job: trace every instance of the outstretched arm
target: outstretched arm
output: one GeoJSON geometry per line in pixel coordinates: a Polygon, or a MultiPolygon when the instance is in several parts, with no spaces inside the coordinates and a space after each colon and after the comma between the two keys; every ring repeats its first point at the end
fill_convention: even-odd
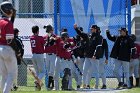
{"type": "Polygon", "coordinates": [[[109,30],[106,30],[106,34],[108,39],[114,42],[116,41],[117,37],[118,36],[112,35],[111,35],[109,30]]]}

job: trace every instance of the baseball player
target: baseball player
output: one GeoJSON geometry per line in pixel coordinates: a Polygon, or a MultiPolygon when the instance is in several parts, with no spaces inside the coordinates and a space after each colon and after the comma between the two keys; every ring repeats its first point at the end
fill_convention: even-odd
{"type": "MultiPolygon", "coordinates": [[[[104,37],[102,43],[102,47],[101,58],[99,60],[99,71],[102,81],[103,84],[101,89],[106,89],[106,81],[105,68],[105,64],[108,64],[108,44],[105,38],[104,37]],[[104,54],[105,56],[105,62],[104,59],[104,54]]],[[[98,32],[101,33],[100,28],[99,26],[98,28],[98,32]]]]}
{"type": "Polygon", "coordinates": [[[54,32],[54,30],[52,26],[50,25],[48,25],[45,27],[47,35],[45,37],[44,35],[45,42],[46,40],[45,46],[46,60],[46,66],[48,73],[49,78],[48,79],[48,89],[53,89],[54,87],[54,79],[53,79],[55,67],[56,52],[56,45],[54,39],[56,36],[53,32],[54,32]]]}
{"type": "Polygon", "coordinates": [[[134,43],[133,41],[128,34],[128,32],[126,28],[122,28],[118,31],[120,31],[120,36],[117,37],[113,36],[110,35],[109,30],[107,30],[107,36],[110,36],[107,38],[113,41],[115,41],[114,45],[111,52],[110,57],[114,58],[115,60],[114,59],[115,63],[114,61],[115,64],[114,73],[116,76],[119,83],[117,88],[122,88],[120,87],[127,88],[131,88],[129,80],[129,68],[130,58],[134,53],[135,48],[134,47],[134,43]],[[124,84],[122,84],[121,80],[121,76],[119,72],[120,67],[124,68],[123,69],[124,75],[125,73],[125,79],[126,77],[124,84]]]}
{"type": "Polygon", "coordinates": [[[0,37],[0,67],[2,78],[1,83],[1,87],[2,93],[10,93],[11,88],[14,80],[16,78],[17,72],[17,62],[15,54],[15,51],[13,49],[14,45],[12,48],[11,43],[13,43],[14,35],[13,23],[8,19],[13,15],[13,13],[14,9],[12,4],[10,2],[6,1],[0,4],[0,9],[2,16],[2,18],[0,20],[0,34],[1,32],[0,37]]]}
{"type": "Polygon", "coordinates": [[[42,87],[41,83],[41,81],[45,74],[45,70],[46,72],[45,68],[44,55],[43,56],[44,52],[44,46],[45,42],[43,37],[41,36],[39,36],[39,27],[37,26],[33,26],[32,28],[32,32],[33,34],[30,38],[31,47],[33,56],[32,57],[33,64],[36,72],[37,77],[40,79],[40,82],[36,81],[35,82],[36,86],[35,87],[36,89],[41,90],[41,85],[42,87]]]}
{"type": "Polygon", "coordinates": [[[131,87],[134,87],[133,82],[133,73],[136,81],[136,85],[134,86],[138,87],[139,85],[139,66],[140,60],[139,62],[140,52],[140,43],[139,45],[136,41],[135,43],[136,39],[136,36],[133,34],[130,35],[130,36],[132,39],[134,41],[136,50],[135,55],[133,55],[131,60],[130,63],[130,75],[129,80],[130,78],[130,83],[131,87]]]}
{"type": "MultiPolygon", "coordinates": [[[[83,72],[83,67],[85,59],[84,52],[85,46],[85,42],[82,37],[81,37],[78,35],[77,34],[74,38],[74,39],[76,46],[74,47],[77,47],[73,50],[73,54],[76,59],[73,61],[76,62],[76,63],[79,68],[82,74],[83,72]]],[[[78,78],[77,81],[77,89],[79,89],[81,87],[82,83],[82,75],[81,75],[78,73],[77,72],[76,67],[74,73],[75,71],[78,78]]],[[[83,28],[82,27],[78,27],[78,30],[79,28],[82,32],[83,30],[83,28]]]]}
{"type": "MultiPolygon", "coordinates": [[[[55,90],[59,90],[59,73],[63,71],[64,71],[65,68],[69,68],[71,70],[71,74],[72,72],[72,70],[74,66],[73,65],[72,59],[71,50],[68,49],[72,46],[73,46],[72,40],[70,39],[69,38],[68,33],[66,32],[62,32],[61,35],[62,36],[58,38],[58,36],[56,41],[57,49],[57,53],[56,51],[57,55],[55,69],[55,74],[54,78],[55,86],[55,90]]],[[[72,75],[71,75],[69,79],[69,83],[68,88],[70,91],[72,88],[72,75]]]]}
{"type": "MultiPolygon", "coordinates": [[[[16,28],[14,28],[14,37],[16,41],[16,43],[20,49],[21,55],[21,59],[19,59],[17,57],[17,64],[20,65],[21,64],[21,60],[23,58],[24,52],[24,46],[21,39],[18,37],[19,33],[19,30],[16,28]]],[[[16,76],[15,82],[14,82],[12,90],[15,91],[17,91],[18,87],[17,84],[17,78],[16,76]]],[[[18,75],[17,74],[17,76],[18,76],[18,75]]]]}
{"type": "Polygon", "coordinates": [[[100,52],[99,50],[101,49],[99,49],[102,45],[101,46],[102,42],[102,35],[101,37],[97,30],[97,25],[92,25],[90,29],[91,29],[91,34],[89,35],[81,31],[77,28],[77,24],[74,24],[74,29],[76,30],[77,34],[81,36],[86,42],[85,47],[86,47],[85,52],[85,60],[84,64],[83,77],[83,84],[84,82],[83,88],[90,88],[90,80],[93,72],[95,75],[96,83],[95,88],[98,89],[99,81],[99,64],[100,52]]]}

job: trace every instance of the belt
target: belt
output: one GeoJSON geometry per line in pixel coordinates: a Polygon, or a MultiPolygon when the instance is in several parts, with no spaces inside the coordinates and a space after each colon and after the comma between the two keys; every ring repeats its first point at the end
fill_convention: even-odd
{"type": "Polygon", "coordinates": [[[54,53],[46,53],[49,55],[54,55],[54,53]]]}
{"type": "Polygon", "coordinates": [[[70,61],[71,59],[60,58],[63,60],[67,60],[70,61]]]}
{"type": "Polygon", "coordinates": [[[42,53],[32,53],[35,54],[44,54],[42,53]]]}

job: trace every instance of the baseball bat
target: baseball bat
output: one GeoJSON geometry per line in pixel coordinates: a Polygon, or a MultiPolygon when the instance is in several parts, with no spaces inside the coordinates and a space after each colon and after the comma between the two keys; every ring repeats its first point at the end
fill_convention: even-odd
{"type": "Polygon", "coordinates": [[[81,76],[83,75],[81,71],[75,62],[74,64],[77,70],[81,76]]]}
{"type": "Polygon", "coordinates": [[[72,60],[77,70],[81,76],[83,75],[81,71],[77,65],[74,61],[74,57],[75,58],[73,54],[72,56],[72,60]]]}

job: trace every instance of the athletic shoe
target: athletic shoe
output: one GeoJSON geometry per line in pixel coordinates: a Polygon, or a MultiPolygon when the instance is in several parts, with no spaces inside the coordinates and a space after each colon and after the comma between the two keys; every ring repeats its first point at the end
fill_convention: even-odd
{"type": "Polygon", "coordinates": [[[77,88],[78,91],[80,89],[80,85],[78,85],[77,88]]]}
{"type": "Polygon", "coordinates": [[[101,89],[106,89],[106,85],[103,85],[101,89]]]}
{"type": "Polygon", "coordinates": [[[95,89],[98,89],[98,87],[99,86],[95,85],[95,89]]]}
{"type": "Polygon", "coordinates": [[[90,85],[88,85],[87,84],[86,89],[90,89],[90,85]]]}
{"type": "Polygon", "coordinates": [[[123,87],[123,82],[119,82],[118,87],[115,89],[119,89],[123,87]]]}
{"type": "Polygon", "coordinates": [[[15,86],[10,90],[13,91],[17,91],[18,87],[19,86],[15,86]]]}
{"type": "Polygon", "coordinates": [[[86,84],[85,85],[84,83],[83,88],[86,89],[86,84]]]}
{"type": "Polygon", "coordinates": [[[40,91],[41,90],[41,86],[40,85],[37,81],[33,82],[35,83],[35,89],[36,91],[40,91]]]}

